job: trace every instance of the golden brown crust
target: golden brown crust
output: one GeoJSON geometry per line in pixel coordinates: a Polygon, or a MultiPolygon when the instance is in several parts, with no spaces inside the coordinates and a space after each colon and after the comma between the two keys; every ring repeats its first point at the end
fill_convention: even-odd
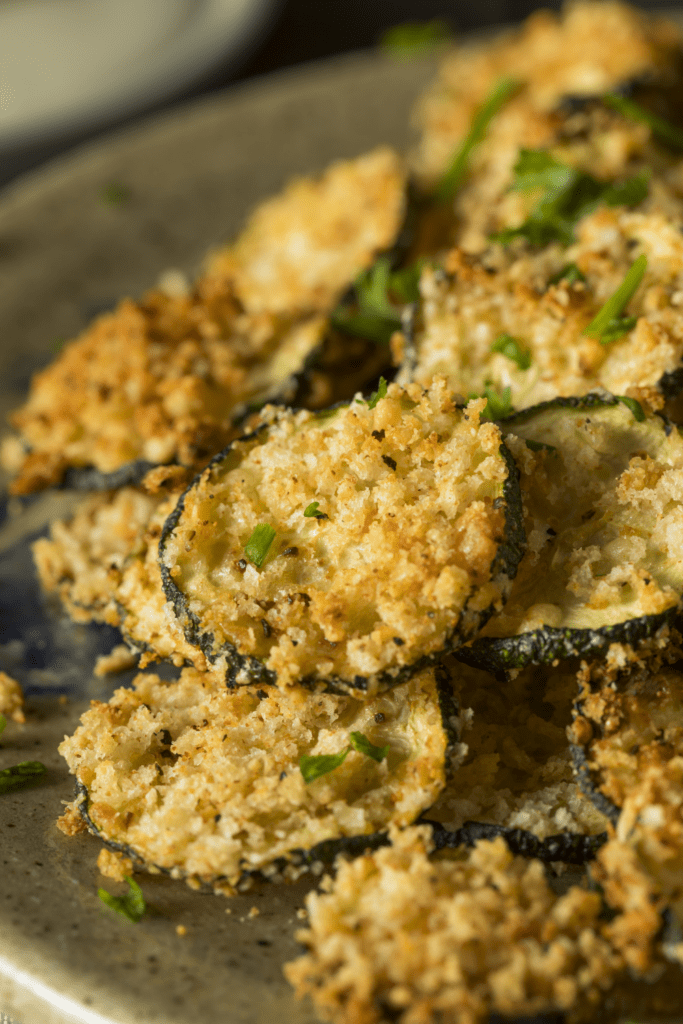
{"type": "Polygon", "coordinates": [[[295,849],[309,850],[321,841],[382,831],[392,821],[405,826],[431,804],[444,784],[447,737],[442,725],[433,669],[427,670],[387,694],[366,702],[293,688],[285,692],[244,687],[230,692],[221,681],[187,667],[176,682],[164,682],[155,676],[138,675],[132,690],[119,688],[108,703],[94,701],[74,735],[59,747],[72,772],[88,790],[88,814],[104,839],[126,844],[144,864],[209,883],[225,883],[226,891],[239,881],[244,871],[273,868],[273,862],[295,849]],[[306,785],[299,764],[300,757],[337,753],[348,745],[350,732],[359,731],[376,747],[390,747],[381,763],[352,749],[341,766],[306,785]]]}
{"type": "Polygon", "coordinates": [[[623,970],[623,960],[602,934],[600,895],[574,886],[558,898],[547,885],[541,863],[513,858],[502,839],[478,843],[474,851],[459,851],[436,859],[429,857],[428,829],[412,828],[392,835],[393,846],[339,865],[335,880],[326,879],[323,893],[306,897],[310,925],[297,936],[309,951],[284,969],[299,995],[310,994],[319,1017],[334,1024],[378,1024],[389,1017],[403,1024],[477,1024],[494,1012],[511,1018],[568,1010],[573,1021],[591,1014],[623,970]]]}
{"type": "Polygon", "coordinates": [[[0,671],[0,715],[10,718],[16,723],[23,724],[26,720],[24,710],[24,694],[21,685],[15,680],[4,672],[0,671]]]}
{"type": "Polygon", "coordinates": [[[229,454],[214,462],[183,497],[177,521],[168,520],[162,543],[161,562],[178,593],[175,612],[195,616],[192,628],[203,636],[210,635],[213,652],[218,655],[227,640],[241,656],[256,656],[283,686],[304,678],[340,678],[350,684],[410,665],[449,646],[451,635],[470,636],[490,606],[500,604],[509,579],[492,579],[493,564],[506,532],[504,490],[510,471],[501,453],[498,427],[478,421],[484,402],[471,402],[465,413],[457,408],[444,381],[436,379],[429,390],[391,385],[373,409],[359,399],[321,418],[309,413],[283,414],[266,433],[235,444],[229,454]],[[253,530],[265,523],[276,533],[263,566],[251,564],[245,550],[253,530]],[[322,518],[304,514],[314,501],[322,518]]]}

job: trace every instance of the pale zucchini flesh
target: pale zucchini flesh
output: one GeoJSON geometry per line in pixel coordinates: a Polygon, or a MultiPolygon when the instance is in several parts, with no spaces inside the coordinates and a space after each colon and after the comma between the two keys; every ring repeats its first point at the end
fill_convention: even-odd
{"type": "Polygon", "coordinates": [[[479,637],[460,655],[498,670],[604,650],[615,641],[638,644],[677,616],[683,591],[683,439],[677,427],[625,400],[598,394],[581,399],[558,399],[507,419],[502,428],[520,464],[529,545],[505,609],[485,626],[479,637]]]}

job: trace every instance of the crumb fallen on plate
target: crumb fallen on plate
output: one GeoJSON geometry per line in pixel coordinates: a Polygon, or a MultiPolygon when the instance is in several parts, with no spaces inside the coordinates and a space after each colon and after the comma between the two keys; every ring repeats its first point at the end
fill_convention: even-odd
{"type": "Polygon", "coordinates": [[[133,874],[133,863],[131,859],[115,851],[103,848],[98,855],[97,866],[101,874],[117,881],[122,882],[133,874]]]}

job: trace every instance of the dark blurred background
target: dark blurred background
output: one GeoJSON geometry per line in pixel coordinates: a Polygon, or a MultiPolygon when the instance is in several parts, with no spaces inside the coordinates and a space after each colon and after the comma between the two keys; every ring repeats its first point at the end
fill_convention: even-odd
{"type": "MultiPolygon", "coordinates": [[[[99,126],[61,134],[60,138],[33,142],[9,150],[0,148],[0,187],[56,155],[114,128],[133,123],[152,112],[211,93],[257,76],[267,74],[304,62],[324,59],[340,53],[375,46],[386,29],[404,22],[443,19],[456,34],[521,20],[540,5],[532,0],[481,0],[469,3],[462,0],[377,0],[369,3],[357,0],[272,0],[267,12],[225,60],[216,59],[211,68],[201,71],[180,90],[171,88],[163,99],[141,100],[135,113],[109,118],[99,126]]],[[[682,6],[680,0],[641,1],[637,6],[661,10],[682,6]]],[[[553,9],[561,8],[561,0],[550,0],[541,6],[553,9]]]]}

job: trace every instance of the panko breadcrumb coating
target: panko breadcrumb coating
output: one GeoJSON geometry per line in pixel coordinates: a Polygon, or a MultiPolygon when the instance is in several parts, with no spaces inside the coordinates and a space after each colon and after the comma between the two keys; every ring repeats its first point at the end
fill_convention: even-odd
{"type": "Polygon", "coordinates": [[[572,165],[588,168],[601,179],[626,172],[635,151],[653,166],[663,167],[658,149],[650,144],[650,131],[646,126],[629,124],[608,114],[612,127],[606,132],[605,114],[587,114],[576,98],[595,97],[639,82],[654,90],[661,113],[668,114],[667,101],[680,90],[681,39],[679,30],[670,22],[651,17],[619,2],[568,4],[562,17],[546,11],[535,14],[520,27],[493,40],[459,46],[441,63],[436,80],[420,100],[415,117],[422,134],[413,157],[413,167],[426,188],[437,183],[469,129],[474,114],[502,77],[515,79],[520,87],[493,119],[483,140],[471,156],[469,181],[458,192],[454,203],[459,241],[469,252],[484,249],[488,232],[496,229],[495,219],[510,203],[509,214],[515,210],[519,196],[504,197],[511,180],[512,169],[521,148],[534,149],[558,145],[573,151],[572,165]]]}
{"type": "Polygon", "coordinates": [[[459,250],[452,250],[444,260],[444,270],[425,269],[421,282],[422,302],[398,381],[415,380],[425,385],[435,374],[445,373],[453,390],[460,394],[481,393],[489,386],[500,394],[508,387],[512,408],[521,409],[560,396],[582,395],[601,387],[615,394],[633,396],[661,409],[665,394],[680,390],[683,366],[683,205],[678,203],[675,215],[602,206],[577,224],[576,242],[567,248],[554,244],[539,251],[510,249],[491,260],[469,257],[459,250]],[[583,333],[607,300],[618,289],[635,260],[643,254],[648,259],[644,277],[627,310],[636,320],[635,326],[607,345],[583,333]],[[522,367],[506,354],[494,351],[494,344],[503,334],[514,338],[527,359],[522,367]],[[568,265],[577,267],[583,279],[556,279],[568,265]]]}
{"type": "Polygon", "coordinates": [[[507,463],[498,428],[479,419],[484,403],[480,400],[458,409],[443,379],[436,379],[428,391],[412,384],[405,390],[394,384],[369,404],[359,399],[323,414],[283,413],[268,429],[241,440],[212,462],[181,499],[164,528],[159,551],[165,591],[192,642],[199,644],[211,660],[225,655],[249,680],[259,673],[285,687],[302,679],[322,680],[340,688],[372,691],[428,658],[464,642],[504,599],[522,550],[521,515],[515,497],[516,473],[507,463]],[[254,564],[247,545],[256,527],[276,531],[263,564],[254,564]]]}
{"type": "Polygon", "coordinates": [[[297,935],[309,951],[284,968],[298,995],[310,994],[320,1018],[338,1024],[380,1024],[388,1019],[407,1024],[479,1024],[493,1012],[510,1018],[565,1011],[572,1022],[589,1017],[624,970],[623,960],[603,935],[600,895],[574,885],[559,898],[548,885],[541,862],[512,857],[502,838],[477,844],[475,849],[430,857],[429,829],[416,827],[392,833],[393,846],[339,865],[335,880],[324,879],[322,894],[311,893],[306,900],[310,926],[297,935]]]}
{"type": "MultiPolygon", "coordinates": [[[[198,468],[237,434],[233,421],[249,406],[271,400],[291,400],[310,357],[320,348],[326,327],[325,315],[354,278],[382,250],[392,245],[403,220],[405,173],[401,161],[390,149],[382,148],[355,160],[333,165],[318,183],[304,178],[258,210],[234,247],[213,257],[206,273],[184,292],[174,279],[171,287],[148,292],[139,302],[124,300],[115,311],[99,318],[76,340],[68,343],[55,361],[34,377],[27,403],[10,417],[28,451],[11,486],[15,494],[59,484],[71,470],[93,467],[102,474],[135,469],[135,463],[177,463],[198,468]],[[282,292],[273,287],[274,278],[287,285],[282,292]]],[[[16,445],[5,448],[8,468],[17,470],[16,445]]]]}
{"type": "MultiPolygon", "coordinates": [[[[623,920],[618,931],[619,943],[633,968],[643,971],[651,961],[653,944],[661,926],[661,911],[669,906],[681,928],[683,922],[683,675],[680,670],[681,647],[675,644],[646,658],[633,661],[617,672],[599,663],[583,665],[579,678],[581,688],[571,733],[584,787],[598,804],[606,799],[614,806],[615,837],[598,855],[598,880],[612,891],[614,902],[628,912],[629,928],[623,920]]],[[[683,946],[673,952],[683,964],[683,946]]]]}
{"type": "Polygon", "coordinates": [[[243,232],[233,246],[219,250],[206,260],[206,278],[230,282],[241,305],[251,316],[266,313],[287,316],[329,311],[357,274],[368,266],[377,254],[394,243],[405,212],[406,170],[398,155],[386,146],[352,160],[334,162],[318,180],[305,177],[293,179],[282,194],[264,202],[252,213],[243,232]]]}
{"type": "Polygon", "coordinates": [[[122,488],[118,491],[95,494],[82,501],[69,521],[57,521],[50,526],[50,538],[39,538],[32,546],[39,581],[47,593],[56,593],[73,620],[79,622],[96,621],[119,627],[128,646],[142,656],[141,667],[153,660],[168,660],[179,666],[189,661],[201,669],[207,667],[203,654],[188,643],[166,603],[157,562],[157,546],[163,523],[174,508],[180,492],[174,489],[172,480],[169,494],[163,487],[151,495],[138,488],[122,488]]]}
{"type": "Polygon", "coordinates": [[[558,666],[532,666],[512,675],[502,684],[487,672],[459,663],[452,657],[449,661],[450,678],[460,707],[461,740],[466,749],[461,765],[453,772],[429,816],[454,831],[468,821],[485,822],[528,831],[542,839],[565,831],[596,835],[607,829],[608,821],[582,793],[574,777],[571,754],[566,734],[577,692],[576,659],[558,666]]]}
{"type": "Polygon", "coordinates": [[[59,749],[88,796],[82,805],[101,839],[123,845],[122,851],[139,866],[159,869],[232,892],[245,872],[260,870],[271,875],[279,870],[274,862],[296,850],[309,850],[320,842],[384,831],[390,822],[407,825],[432,803],[444,784],[448,735],[442,721],[434,670],[429,669],[386,694],[367,701],[292,688],[285,692],[244,687],[229,692],[222,681],[187,667],[176,682],[165,682],[152,675],[137,675],[132,690],[119,688],[108,703],[94,701],[72,738],[65,738],[59,749]],[[348,745],[350,732],[359,732],[376,747],[388,746],[388,754],[380,762],[353,749],[340,766],[307,784],[299,767],[300,757],[338,753],[348,745]]]}

